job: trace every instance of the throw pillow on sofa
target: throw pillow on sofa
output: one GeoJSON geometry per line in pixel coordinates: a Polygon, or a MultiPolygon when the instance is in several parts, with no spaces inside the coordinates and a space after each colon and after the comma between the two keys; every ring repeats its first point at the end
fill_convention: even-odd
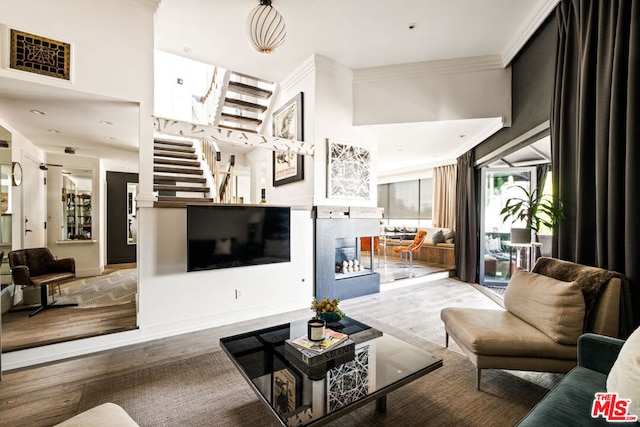
{"type": "Polygon", "coordinates": [[[444,235],[445,242],[448,243],[454,243],[455,237],[455,232],[453,229],[444,235]]]}
{"type": "Polygon", "coordinates": [[[518,268],[510,280],[506,289],[504,299],[505,308],[511,313],[535,327],[550,337],[556,343],[576,346],[578,337],[582,334],[585,314],[585,304],[582,290],[576,282],[564,282],[547,276],[534,273],[518,268]]]}
{"type": "Polygon", "coordinates": [[[618,393],[618,399],[631,399],[627,409],[628,414],[635,415],[640,419],[640,328],[637,328],[629,337],[623,345],[617,358],[608,375],[606,385],[607,392],[618,393]]]}
{"type": "Polygon", "coordinates": [[[445,241],[444,234],[442,230],[439,230],[433,234],[432,237],[432,243],[435,244],[442,243],[445,241]]]}

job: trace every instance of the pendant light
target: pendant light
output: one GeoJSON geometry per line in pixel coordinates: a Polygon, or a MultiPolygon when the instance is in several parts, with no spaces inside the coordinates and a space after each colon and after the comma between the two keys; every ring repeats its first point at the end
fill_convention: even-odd
{"type": "Polygon", "coordinates": [[[284,20],[280,14],[271,4],[271,0],[260,0],[260,4],[253,9],[250,13],[247,20],[247,38],[252,47],[261,53],[271,53],[285,41],[286,31],[284,20]]]}

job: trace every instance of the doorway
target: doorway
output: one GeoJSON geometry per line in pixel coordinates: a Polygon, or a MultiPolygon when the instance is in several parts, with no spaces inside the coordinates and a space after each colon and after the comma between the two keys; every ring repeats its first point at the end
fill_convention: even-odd
{"type": "Polygon", "coordinates": [[[509,198],[518,196],[516,186],[522,187],[529,191],[536,187],[536,167],[515,167],[501,168],[483,167],[481,171],[481,186],[480,241],[480,269],[479,283],[486,286],[496,285],[505,287],[517,266],[517,254],[515,249],[511,244],[511,221],[504,222],[500,212],[509,198]]]}

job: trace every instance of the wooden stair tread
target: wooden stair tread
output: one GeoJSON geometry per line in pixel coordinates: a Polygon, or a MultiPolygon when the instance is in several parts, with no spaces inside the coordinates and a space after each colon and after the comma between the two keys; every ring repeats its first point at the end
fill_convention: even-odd
{"type": "Polygon", "coordinates": [[[157,144],[161,144],[170,146],[181,147],[193,147],[193,144],[188,142],[172,141],[165,140],[159,139],[154,139],[154,143],[157,144]]]}
{"type": "Polygon", "coordinates": [[[176,174],[203,175],[203,172],[201,169],[189,168],[185,168],[165,166],[154,166],[154,172],[169,173],[176,174]]]}
{"type": "Polygon", "coordinates": [[[232,114],[226,113],[221,113],[221,121],[223,120],[235,122],[242,124],[250,125],[255,126],[259,126],[263,121],[260,119],[249,117],[232,114]]]}
{"type": "Polygon", "coordinates": [[[249,111],[257,113],[263,113],[267,110],[267,106],[236,99],[230,98],[225,98],[224,106],[241,110],[249,111]]]}
{"type": "Polygon", "coordinates": [[[198,159],[198,155],[196,154],[192,154],[180,153],[168,151],[162,151],[154,150],[154,157],[176,158],[183,159],[197,160],[198,159]]]}
{"type": "Polygon", "coordinates": [[[245,84],[239,82],[229,81],[228,87],[228,91],[244,94],[256,97],[258,98],[267,99],[271,97],[273,93],[272,91],[245,84]]]}
{"type": "Polygon", "coordinates": [[[154,144],[154,151],[159,151],[177,153],[188,153],[193,154],[196,152],[195,148],[191,147],[170,147],[159,144],[154,144]]]}
{"type": "Polygon", "coordinates": [[[182,166],[196,168],[200,168],[202,164],[198,161],[188,160],[173,159],[165,158],[154,158],[154,165],[165,165],[182,166]]]}
{"type": "Polygon", "coordinates": [[[271,81],[266,80],[255,76],[253,76],[235,71],[231,71],[231,77],[237,77],[249,79],[253,81],[265,83],[271,85],[275,84],[271,81]]]}
{"type": "Polygon", "coordinates": [[[154,207],[165,208],[185,208],[189,204],[213,204],[213,198],[190,198],[184,197],[162,196],[158,196],[158,200],[154,203],[154,207]]]}
{"type": "Polygon", "coordinates": [[[181,186],[175,185],[170,185],[154,184],[154,191],[161,191],[184,192],[208,192],[210,191],[208,187],[181,186]]]}
{"type": "Polygon", "coordinates": [[[167,175],[154,175],[154,183],[171,182],[182,182],[197,183],[204,184],[207,182],[206,178],[189,176],[167,175]]]}

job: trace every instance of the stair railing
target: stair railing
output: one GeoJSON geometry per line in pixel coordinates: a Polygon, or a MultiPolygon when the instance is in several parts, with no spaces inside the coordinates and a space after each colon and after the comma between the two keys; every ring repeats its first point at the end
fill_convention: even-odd
{"type": "Polygon", "coordinates": [[[203,139],[201,142],[201,148],[203,160],[209,171],[211,180],[213,181],[209,186],[211,196],[216,203],[220,203],[219,194],[217,190],[220,182],[220,178],[219,163],[221,159],[221,152],[217,148],[213,142],[203,139]]]}

